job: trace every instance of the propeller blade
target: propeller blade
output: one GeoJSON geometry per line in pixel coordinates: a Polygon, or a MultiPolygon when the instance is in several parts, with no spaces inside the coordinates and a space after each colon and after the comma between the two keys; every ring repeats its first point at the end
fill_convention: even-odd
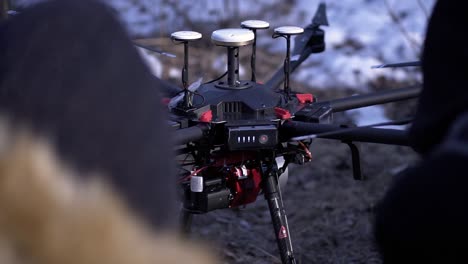
{"type": "Polygon", "coordinates": [[[315,15],[314,16],[312,20],[312,22],[313,26],[317,27],[322,25],[325,26],[329,26],[326,9],[326,4],[322,2],[323,3],[320,3],[315,15]]]}
{"type": "Polygon", "coordinates": [[[385,68],[392,68],[409,67],[416,67],[421,66],[421,62],[419,61],[412,61],[412,62],[394,63],[390,64],[386,64],[376,65],[371,67],[372,69],[385,68]]]}
{"type": "MultiPolygon", "coordinates": [[[[304,28],[304,33],[295,37],[294,46],[292,53],[290,68],[292,73],[302,62],[308,58],[310,54],[323,52],[326,48],[325,41],[325,31],[320,28],[321,25],[328,26],[328,21],[326,13],[326,4],[321,2],[312,20],[312,23],[304,28]]],[[[285,79],[284,69],[282,68],[277,70],[277,71],[269,81],[264,84],[270,88],[275,90],[285,79]]]]}
{"type": "MultiPolygon", "coordinates": [[[[176,96],[172,98],[168,104],[168,108],[171,109],[176,107],[180,101],[184,98],[185,94],[183,93],[181,93],[176,96]]],[[[200,77],[187,88],[190,92],[195,93],[202,83],[203,78],[201,77],[200,77]]]]}
{"type": "Polygon", "coordinates": [[[173,58],[177,57],[176,56],[175,54],[169,53],[157,48],[152,47],[141,44],[134,41],[134,43],[133,41],[134,46],[145,49],[152,52],[158,53],[158,54],[173,58]]]}
{"type": "Polygon", "coordinates": [[[196,81],[189,85],[187,89],[192,92],[194,92],[201,86],[203,79],[202,77],[199,77],[196,81]]]}

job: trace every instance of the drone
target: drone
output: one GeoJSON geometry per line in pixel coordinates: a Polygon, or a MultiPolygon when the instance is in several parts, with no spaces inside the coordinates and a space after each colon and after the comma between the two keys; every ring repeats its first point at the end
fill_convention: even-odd
{"type": "MultiPolygon", "coordinates": [[[[290,76],[311,54],[325,51],[325,31],[320,27],[328,25],[325,3],[321,3],[310,24],[304,28],[293,26],[276,27],[272,38],[284,38],[286,42],[286,53],[283,66],[266,82],[262,84],[256,81],[256,49],[257,31],[269,29],[269,23],[261,20],[248,20],[241,23],[240,28],[219,29],[211,33],[212,44],[227,49],[227,71],[220,78],[204,83],[199,81],[189,85],[189,44],[202,38],[202,34],[192,31],[179,31],[171,34],[172,42],[184,45],[184,63],[181,75],[183,90],[166,91],[172,98],[168,104],[169,124],[173,130],[177,154],[186,157],[180,165],[179,183],[182,199],[181,222],[183,231],[189,233],[192,216],[220,209],[235,208],[252,203],[262,194],[267,202],[282,263],[287,264],[297,263],[294,253],[281,191],[288,177],[288,164],[304,164],[311,161],[312,157],[309,148],[314,138],[339,140],[350,147],[354,180],[364,180],[361,171],[359,149],[354,142],[365,142],[409,146],[406,131],[380,128],[389,125],[404,125],[410,123],[411,119],[376,124],[363,127],[348,127],[331,123],[334,113],[362,107],[409,99],[418,97],[421,90],[421,85],[319,102],[313,94],[294,92],[290,85],[290,76]],[[253,45],[250,60],[251,80],[241,80],[239,74],[239,47],[253,45]],[[291,52],[291,37],[296,37],[294,47],[291,52]]],[[[379,65],[374,68],[420,66],[420,61],[379,65]]],[[[159,54],[163,51],[152,49],[159,54]]]]}
{"type": "MultiPolygon", "coordinates": [[[[311,54],[324,52],[326,48],[324,26],[329,26],[325,3],[320,3],[311,23],[303,28],[295,26],[283,26],[274,29],[273,39],[282,38],[286,40],[286,52],[283,66],[266,83],[258,83],[256,73],[256,53],[257,31],[269,29],[269,23],[261,20],[248,20],[241,23],[240,27],[215,30],[211,35],[212,44],[227,49],[227,72],[220,77],[205,83],[198,81],[189,85],[189,44],[201,39],[203,34],[193,31],[179,31],[171,34],[172,42],[184,45],[184,63],[181,74],[182,88],[170,87],[161,92],[170,98],[167,106],[169,119],[168,124],[172,129],[177,155],[187,157],[179,164],[178,183],[182,200],[181,227],[185,233],[189,233],[193,215],[207,213],[214,210],[240,207],[255,202],[259,196],[263,195],[268,204],[279,253],[283,264],[297,264],[294,252],[281,191],[288,179],[288,165],[293,164],[303,165],[311,161],[312,157],[309,148],[315,138],[338,140],[350,147],[354,180],[364,180],[361,171],[359,147],[354,142],[362,142],[409,146],[407,133],[403,130],[380,128],[389,125],[404,125],[410,123],[410,119],[376,124],[360,127],[349,127],[333,123],[333,114],[353,109],[410,99],[418,97],[422,89],[420,85],[319,102],[313,94],[295,92],[290,85],[290,76],[311,54]],[[241,80],[239,70],[239,48],[250,45],[252,49],[250,58],[251,80],[241,80]],[[296,38],[291,52],[291,37],[296,38]]],[[[421,61],[377,65],[372,68],[388,68],[421,66],[421,61]]],[[[175,56],[158,49],[134,42],[136,46],[170,57],[175,56]]],[[[17,12],[9,11],[9,15],[14,16],[17,12]]]]}
{"type": "MultiPolygon", "coordinates": [[[[184,46],[184,62],[181,73],[182,87],[167,87],[162,93],[171,99],[167,102],[168,124],[172,128],[177,155],[185,157],[179,165],[178,183],[182,203],[181,214],[181,227],[184,233],[189,233],[192,219],[194,215],[207,213],[218,209],[237,208],[255,202],[261,194],[268,203],[273,228],[282,264],[296,264],[284,203],[282,199],[282,190],[288,178],[288,166],[292,164],[304,165],[313,159],[309,148],[315,138],[338,140],[350,147],[354,180],[364,180],[361,171],[359,147],[354,142],[364,142],[409,146],[406,132],[401,130],[380,128],[389,125],[404,125],[410,123],[409,119],[389,122],[360,127],[349,127],[333,123],[333,114],[352,109],[415,98],[421,93],[421,85],[325,101],[319,101],[313,94],[295,92],[290,85],[290,76],[311,54],[324,52],[326,48],[324,26],[329,26],[325,4],[321,3],[310,24],[303,28],[295,26],[283,26],[274,29],[273,39],[282,38],[286,41],[286,52],[283,66],[265,83],[258,83],[256,73],[256,53],[257,31],[265,30],[270,27],[269,23],[261,20],[248,20],[241,23],[240,27],[215,30],[211,35],[212,44],[227,49],[227,72],[220,77],[205,83],[199,81],[189,84],[189,52],[190,44],[202,38],[202,34],[194,31],[178,31],[171,34],[172,42],[184,46]],[[245,81],[240,78],[240,48],[251,45],[252,49],[250,58],[251,78],[245,81]],[[294,46],[291,51],[291,40],[295,36],[294,46]]],[[[420,61],[379,65],[376,68],[420,66],[420,61]]],[[[134,42],[136,46],[170,57],[175,55],[134,42]]],[[[13,10],[9,15],[14,16],[13,10]]]]}

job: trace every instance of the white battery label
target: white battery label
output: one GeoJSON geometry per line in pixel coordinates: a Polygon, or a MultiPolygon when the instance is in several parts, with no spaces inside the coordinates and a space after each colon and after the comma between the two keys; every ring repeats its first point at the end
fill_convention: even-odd
{"type": "Polygon", "coordinates": [[[192,176],[191,179],[190,183],[190,187],[192,192],[203,192],[203,177],[197,176],[192,176]]]}

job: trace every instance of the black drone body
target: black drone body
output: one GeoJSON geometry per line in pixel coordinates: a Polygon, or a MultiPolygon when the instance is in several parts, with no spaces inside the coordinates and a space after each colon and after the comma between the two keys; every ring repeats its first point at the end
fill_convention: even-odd
{"type": "Polygon", "coordinates": [[[312,94],[304,94],[293,92],[289,86],[289,75],[312,53],[325,51],[325,32],[320,27],[328,24],[325,5],[321,4],[311,24],[304,29],[290,26],[276,28],[273,38],[282,37],[286,39],[287,49],[283,67],[265,84],[256,83],[255,68],[255,55],[256,31],[270,27],[267,22],[255,20],[244,21],[241,25],[243,29],[224,29],[213,32],[212,43],[227,48],[227,65],[226,80],[215,80],[204,84],[196,83],[188,86],[188,43],[202,37],[198,32],[182,31],[171,34],[173,41],[184,43],[185,59],[182,75],[183,91],[169,102],[170,115],[179,154],[182,158],[180,166],[181,170],[179,183],[182,188],[183,198],[182,223],[185,231],[189,230],[192,215],[225,208],[232,208],[255,202],[259,194],[263,194],[268,203],[278,246],[283,263],[296,263],[293,252],[286,215],[281,196],[281,187],[287,178],[287,168],[290,163],[303,164],[311,160],[309,149],[312,138],[319,137],[340,140],[350,146],[353,163],[353,171],[355,179],[361,179],[359,153],[354,141],[404,145],[408,144],[405,131],[387,129],[367,128],[346,128],[330,123],[333,112],[417,97],[421,87],[394,89],[378,93],[322,102],[318,102],[312,94]],[[239,80],[239,47],[253,44],[251,63],[252,79],[248,80],[239,80]],[[290,37],[297,35],[292,56],[290,54],[290,37]],[[278,88],[282,82],[284,85],[282,89],[278,88]]]}
{"type": "MultiPolygon", "coordinates": [[[[249,20],[242,23],[242,29],[224,29],[213,32],[212,37],[213,44],[227,48],[227,80],[217,80],[193,87],[187,86],[188,59],[186,55],[181,77],[185,88],[183,95],[172,99],[169,105],[172,116],[172,124],[176,129],[176,140],[186,145],[178,151],[193,158],[189,163],[186,158],[180,167],[185,168],[181,174],[180,183],[184,191],[184,202],[183,217],[185,230],[189,227],[192,214],[209,212],[216,209],[231,208],[254,202],[262,191],[268,202],[275,230],[279,235],[277,239],[283,262],[295,264],[286,216],[281,200],[280,184],[287,175],[287,165],[292,162],[301,163],[309,161],[311,157],[307,144],[301,143],[290,144],[282,139],[280,130],[284,122],[303,112],[311,117],[317,113],[303,110],[316,101],[312,94],[299,94],[292,92],[289,86],[289,76],[292,68],[289,50],[291,36],[303,33],[304,29],[297,27],[282,27],[275,29],[275,37],[283,37],[287,40],[288,50],[283,69],[278,72],[275,78],[284,83],[284,89],[276,89],[277,85],[259,83],[255,81],[255,52],[256,30],[269,28],[267,21],[249,20]],[[239,47],[253,44],[251,63],[252,69],[252,80],[239,80],[239,47]]],[[[184,43],[185,53],[188,54],[188,42],[200,37],[196,32],[174,32],[171,39],[184,43]]],[[[316,36],[314,41],[324,48],[324,34],[319,28],[322,24],[315,24],[311,35],[316,36]]],[[[305,47],[310,44],[308,39],[300,44],[305,47]]],[[[306,59],[299,53],[297,58],[306,59]]],[[[316,53],[325,49],[315,49],[316,53]]],[[[325,117],[330,111],[321,114],[325,117]]],[[[313,51],[308,49],[308,55],[313,51]]]]}
{"type": "MultiPolygon", "coordinates": [[[[276,28],[273,38],[281,37],[286,39],[287,46],[284,64],[265,84],[256,82],[256,31],[268,28],[269,24],[263,21],[254,20],[244,21],[241,25],[242,29],[226,29],[213,32],[212,38],[213,44],[227,48],[227,70],[225,79],[189,85],[188,62],[189,43],[201,38],[201,34],[193,31],[180,31],[172,34],[172,40],[184,45],[184,66],[182,70],[183,91],[164,85],[157,79],[157,86],[163,88],[162,92],[172,96],[178,94],[168,102],[169,119],[180,160],[179,184],[183,203],[181,218],[184,231],[189,231],[192,215],[220,209],[239,207],[256,201],[261,193],[268,204],[282,263],[287,264],[296,263],[280,189],[288,178],[288,164],[303,164],[312,160],[309,148],[313,138],[325,138],[338,140],[350,146],[355,180],[361,178],[358,148],[352,143],[356,141],[400,145],[408,145],[406,131],[368,127],[348,128],[330,123],[332,113],[362,107],[418,97],[421,90],[420,86],[387,90],[382,92],[318,102],[313,95],[294,92],[289,85],[290,74],[313,53],[323,52],[325,48],[325,31],[320,27],[328,25],[325,3],[320,5],[312,23],[304,28],[287,26],[276,28]],[[252,44],[251,68],[252,76],[250,80],[240,80],[239,75],[239,47],[252,44]],[[290,55],[290,39],[296,34],[295,45],[290,55]]],[[[162,163],[167,157],[152,155],[159,145],[149,144],[147,137],[139,137],[137,132],[147,131],[147,127],[128,126],[128,136],[138,144],[100,134],[94,141],[113,150],[114,142],[125,142],[129,145],[127,151],[114,151],[115,174],[120,176],[120,153],[134,154],[136,162],[129,172],[141,171],[140,161],[149,163],[144,186],[152,186],[154,167],[153,160],[142,157],[145,153],[162,163]]],[[[155,114],[145,109],[153,109],[154,97],[145,95],[153,93],[154,78],[148,74],[143,81],[141,93],[132,102],[142,104],[142,97],[146,105],[136,110],[132,107],[122,108],[130,111],[128,115],[118,117],[132,121],[132,117],[146,116],[153,123],[155,114]]],[[[82,137],[81,131],[69,126],[69,120],[83,120],[89,125],[89,120],[83,118],[81,112],[71,112],[77,115],[64,119],[66,140],[77,145],[76,149],[83,149],[83,145],[92,145],[88,136],[82,137]],[[70,139],[68,130],[78,133],[76,138],[84,138],[85,144],[70,139]]],[[[114,112],[121,112],[122,104],[113,104],[119,110],[104,112],[110,115],[105,119],[95,118],[95,127],[101,128],[102,120],[114,120],[114,112]]],[[[93,89],[88,89],[81,99],[86,102],[92,97],[97,106],[103,105],[93,89]]],[[[122,88],[139,84],[123,85],[130,80],[140,80],[138,73],[146,71],[135,69],[133,79],[122,75],[122,88]]],[[[121,186],[127,186],[129,178],[136,181],[140,178],[121,176],[121,186]]],[[[87,39],[73,35],[70,39],[78,38],[84,47],[88,47],[87,39]]],[[[93,87],[75,83],[69,83],[78,90],[93,87]]],[[[108,52],[111,62],[118,58],[125,62],[126,56],[114,56],[108,52]]],[[[92,79],[95,86],[94,71],[87,67],[91,77],[82,79],[92,79]]],[[[115,68],[116,63],[109,63],[108,71],[115,68]]],[[[169,56],[173,56],[156,49],[151,50],[169,56]]],[[[87,152],[83,152],[86,162],[90,156],[87,152]]],[[[158,135],[157,127],[153,124],[152,130],[158,135]]],[[[398,64],[381,67],[398,67],[403,66],[398,64]]],[[[134,49],[128,56],[134,59],[134,49]]],[[[116,75],[120,70],[111,72],[110,76],[116,75]]],[[[101,85],[113,90],[113,85],[101,85]]],[[[100,93],[103,98],[108,99],[106,93],[100,93]]],[[[127,102],[128,97],[117,98],[127,102]]],[[[410,66],[418,65],[418,62],[411,62],[410,66]]],[[[145,199],[145,204],[155,207],[145,199]]],[[[110,129],[96,129],[105,132],[110,129]]],[[[129,65],[139,65],[137,61],[129,65]]],[[[149,48],[138,44],[134,44],[144,48],[149,48]]],[[[141,188],[138,184],[129,184],[141,188]]],[[[47,92],[40,95],[47,97],[47,92]]],[[[125,36],[118,32],[114,34],[125,36]]]]}

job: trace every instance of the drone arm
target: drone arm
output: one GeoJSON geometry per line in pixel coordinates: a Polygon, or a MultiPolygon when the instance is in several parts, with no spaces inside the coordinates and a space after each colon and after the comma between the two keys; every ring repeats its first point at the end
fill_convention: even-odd
{"type": "Polygon", "coordinates": [[[398,101],[405,100],[418,97],[422,89],[421,85],[414,86],[396,89],[387,90],[379,92],[363,95],[358,95],[345,98],[332,100],[328,101],[324,101],[320,103],[331,107],[333,112],[338,112],[358,108],[374,105],[392,102],[398,101]]]}
{"type": "Polygon", "coordinates": [[[394,63],[385,64],[377,65],[370,67],[373,69],[388,68],[392,68],[409,67],[420,67],[421,65],[421,61],[412,61],[412,62],[394,63]]]}
{"type": "MultiPolygon", "coordinates": [[[[313,19],[311,24],[304,28],[304,32],[300,35],[296,36],[295,41],[294,48],[292,52],[292,56],[290,65],[290,69],[289,73],[294,72],[297,67],[311,55],[309,54],[323,52],[325,49],[325,32],[319,26],[328,26],[328,20],[326,16],[326,8],[324,3],[321,3],[317,12],[313,19]]],[[[278,70],[268,82],[266,82],[266,86],[273,90],[277,88],[285,79],[285,73],[283,68],[278,70]]]]}
{"type": "Polygon", "coordinates": [[[177,57],[176,56],[176,55],[166,52],[158,48],[148,46],[137,42],[138,41],[133,41],[133,45],[140,48],[162,55],[173,58],[177,57]]]}
{"type": "Polygon", "coordinates": [[[409,145],[407,132],[403,130],[372,128],[355,128],[351,130],[335,125],[311,123],[295,121],[290,121],[283,124],[280,134],[285,135],[284,140],[288,140],[293,137],[305,135],[326,133],[327,132],[339,132],[343,129],[342,133],[330,133],[330,135],[324,135],[323,138],[338,140],[349,142],[362,142],[386,144],[407,146],[409,145]]]}
{"type": "Polygon", "coordinates": [[[208,128],[206,125],[200,125],[198,126],[194,126],[182,129],[179,129],[174,132],[173,135],[174,140],[177,145],[181,145],[186,144],[190,142],[199,140],[203,138],[208,128]]]}

